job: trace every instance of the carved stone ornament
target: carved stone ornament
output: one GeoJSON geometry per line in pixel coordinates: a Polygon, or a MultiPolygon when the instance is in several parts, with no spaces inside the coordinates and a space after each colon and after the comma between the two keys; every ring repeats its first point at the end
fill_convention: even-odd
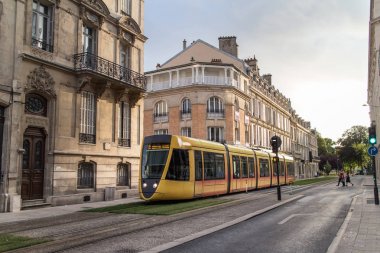
{"type": "Polygon", "coordinates": [[[122,40],[127,43],[131,45],[133,45],[135,40],[135,36],[129,33],[130,32],[126,32],[122,30],[121,31],[119,37],[122,40]]]}
{"type": "Polygon", "coordinates": [[[93,10],[97,12],[104,17],[108,16],[110,13],[105,3],[101,0],[82,0],[81,2],[88,7],[93,10]]]}
{"type": "Polygon", "coordinates": [[[119,26],[123,29],[133,33],[136,34],[141,34],[141,30],[138,24],[134,19],[130,17],[125,16],[121,18],[120,18],[119,22],[119,26]]]}
{"type": "Polygon", "coordinates": [[[29,91],[36,90],[46,93],[55,98],[56,97],[56,93],[54,89],[54,85],[55,83],[52,77],[45,69],[43,65],[41,65],[41,66],[33,70],[27,77],[27,82],[25,86],[25,91],[29,91]]]}

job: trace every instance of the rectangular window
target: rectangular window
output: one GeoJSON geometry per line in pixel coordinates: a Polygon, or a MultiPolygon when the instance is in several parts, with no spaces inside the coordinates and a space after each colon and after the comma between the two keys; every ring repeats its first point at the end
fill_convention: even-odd
{"type": "Polygon", "coordinates": [[[154,130],[154,135],[167,135],[168,133],[168,129],[157,129],[159,130],[154,130]]]}
{"type": "Polygon", "coordinates": [[[270,175],[269,167],[269,163],[268,159],[259,159],[260,173],[260,177],[269,177],[270,175]]]}
{"type": "Polygon", "coordinates": [[[294,164],[290,162],[287,162],[286,164],[287,166],[288,176],[295,176],[294,164]]]}
{"type": "Polygon", "coordinates": [[[82,91],[81,96],[81,110],[80,133],[80,142],[83,143],[90,143],[95,144],[96,142],[96,101],[95,96],[94,94],[90,92],[82,91]]]}
{"type": "Polygon", "coordinates": [[[131,14],[131,0],[121,0],[121,10],[126,14],[130,16],[131,14]]]}
{"type": "Polygon", "coordinates": [[[248,176],[248,170],[247,157],[241,157],[241,166],[242,178],[247,178],[248,176]]]}
{"type": "Polygon", "coordinates": [[[130,175],[129,176],[130,171],[130,164],[124,163],[120,163],[118,164],[117,173],[117,186],[130,186],[130,179],[129,181],[130,175]]]}
{"type": "Polygon", "coordinates": [[[224,131],[223,127],[208,127],[208,140],[218,142],[223,142],[224,138],[224,131]]]}
{"type": "Polygon", "coordinates": [[[191,137],[191,128],[189,127],[183,127],[185,128],[181,128],[181,135],[184,136],[191,137]]]}
{"type": "Polygon", "coordinates": [[[54,10],[53,6],[44,5],[38,0],[33,0],[32,26],[32,46],[37,47],[41,49],[49,52],[53,52],[53,10],[54,10]]]}
{"type": "Polygon", "coordinates": [[[203,164],[202,159],[202,155],[201,151],[194,151],[195,163],[195,180],[197,181],[201,181],[202,179],[202,166],[203,164]]]}
{"type": "Polygon", "coordinates": [[[119,117],[119,134],[118,145],[121,146],[130,147],[131,145],[131,109],[129,105],[129,103],[123,102],[121,102],[119,106],[120,110],[119,117]]]}
{"type": "Polygon", "coordinates": [[[187,150],[174,149],[166,177],[167,180],[173,180],[188,181],[190,176],[189,167],[189,151],[187,150]]]}
{"type": "Polygon", "coordinates": [[[250,158],[252,157],[248,158],[249,175],[250,178],[254,178],[255,176],[255,167],[254,158],[250,158]]]}
{"type": "Polygon", "coordinates": [[[91,163],[85,162],[83,162],[79,164],[78,172],[78,176],[77,187],[80,188],[93,188],[94,186],[94,165],[91,163]]]}
{"type": "Polygon", "coordinates": [[[240,160],[239,156],[232,156],[233,166],[233,178],[236,179],[240,178],[240,160]]]}
{"type": "MultiPolygon", "coordinates": [[[[4,107],[1,107],[0,105],[0,154],[4,154],[2,152],[3,142],[3,138],[4,120],[5,120],[4,113],[4,107]]],[[[2,155],[0,155],[0,183],[2,183],[4,179],[3,177],[2,164],[2,155]]]]}
{"type": "Polygon", "coordinates": [[[131,69],[131,48],[128,46],[121,46],[120,53],[120,65],[125,68],[131,69]]]}
{"type": "Polygon", "coordinates": [[[205,152],[203,153],[204,157],[204,179],[207,180],[224,179],[225,177],[224,162],[224,155],[222,154],[218,154],[209,152],[205,152]]]}
{"type": "Polygon", "coordinates": [[[83,48],[83,52],[86,53],[96,54],[96,47],[97,37],[96,30],[93,28],[92,28],[85,25],[83,27],[83,42],[82,40],[83,48]]]}

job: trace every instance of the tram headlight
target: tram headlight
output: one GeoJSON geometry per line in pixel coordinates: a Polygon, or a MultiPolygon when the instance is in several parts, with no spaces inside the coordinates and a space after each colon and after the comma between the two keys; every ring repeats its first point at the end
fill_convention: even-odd
{"type": "Polygon", "coordinates": [[[153,186],[154,189],[157,188],[158,184],[156,183],[154,183],[153,186]]]}
{"type": "Polygon", "coordinates": [[[143,183],[142,187],[143,185],[143,188],[145,188],[147,187],[147,183],[143,183]]]}

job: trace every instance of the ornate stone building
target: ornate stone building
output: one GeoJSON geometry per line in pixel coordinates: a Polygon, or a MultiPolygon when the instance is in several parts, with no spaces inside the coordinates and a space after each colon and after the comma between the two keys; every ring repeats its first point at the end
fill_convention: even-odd
{"type": "MultiPolygon", "coordinates": [[[[368,66],[368,77],[367,102],[369,106],[369,125],[372,124],[376,125],[377,136],[380,136],[380,72],[380,0],[371,0],[370,10],[369,31],[369,43],[368,66]]],[[[376,154],[375,158],[377,179],[380,180],[380,156],[376,154]]],[[[377,137],[377,145],[379,145],[380,143],[379,137],[377,137]]]]}
{"type": "Polygon", "coordinates": [[[257,58],[242,60],[238,58],[238,49],[236,37],[219,37],[219,49],[201,40],[197,40],[189,46],[183,41],[183,50],[153,71],[146,72],[148,93],[144,101],[144,135],[159,134],[176,134],[189,136],[232,144],[249,146],[270,149],[270,138],[275,135],[280,136],[282,140],[281,151],[293,155],[295,160],[297,176],[302,178],[314,176],[318,168],[316,137],[309,124],[296,115],[291,106],[290,100],[272,85],[270,74],[260,75],[257,58]]]}
{"type": "Polygon", "coordinates": [[[141,98],[145,92],[145,77],[143,73],[143,60],[144,44],[147,38],[143,35],[144,0],[0,0],[0,147],[1,151],[0,166],[0,212],[15,211],[32,203],[59,205],[126,197],[130,188],[137,187],[138,177],[140,144],[143,132],[143,103],[141,98]]]}

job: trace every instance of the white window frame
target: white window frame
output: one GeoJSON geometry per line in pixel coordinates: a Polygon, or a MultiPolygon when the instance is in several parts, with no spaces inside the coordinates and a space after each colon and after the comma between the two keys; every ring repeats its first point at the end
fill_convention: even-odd
{"type": "Polygon", "coordinates": [[[125,146],[130,147],[131,145],[131,108],[128,102],[120,102],[119,105],[119,128],[118,135],[119,141],[118,139],[119,146],[125,146]]]}
{"type": "Polygon", "coordinates": [[[210,97],[207,102],[207,112],[212,113],[219,113],[223,112],[224,108],[224,105],[222,101],[219,97],[215,96],[211,97],[210,97]]]}
{"type": "Polygon", "coordinates": [[[84,53],[90,53],[96,55],[97,53],[97,29],[94,28],[86,25],[87,24],[83,24],[82,39],[83,54],[84,53]],[[89,46],[91,46],[91,50],[88,50],[89,46]],[[90,35],[90,30],[93,33],[91,34],[90,35]],[[87,49],[86,47],[87,45],[87,49]]]}
{"type": "Polygon", "coordinates": [[[219,142],[223,142],[224,140],[224,128],[222,127],[208,127],[208,140],[213,141],[219,142]]]}
{"type": "Polygon", "coordinates": [[[90,92],[85,91],[81,91],[81,106],[80,110],[81,114],[80,125],[80,133],[83,134],[94,135],[96,138],[96,99],[95,94],[90,92]]]}
{"type": "Polygon", "coordinates": [[[154,135],[167,135],[168,133],[168,129],[156,129],[158,130],[154,130],[154,135]]]}
{"type": "Polygon", "coordinates": [[[184,136],[191,137],[191,127],[185,127],[181,128],[181,135],[184,136]]]}

